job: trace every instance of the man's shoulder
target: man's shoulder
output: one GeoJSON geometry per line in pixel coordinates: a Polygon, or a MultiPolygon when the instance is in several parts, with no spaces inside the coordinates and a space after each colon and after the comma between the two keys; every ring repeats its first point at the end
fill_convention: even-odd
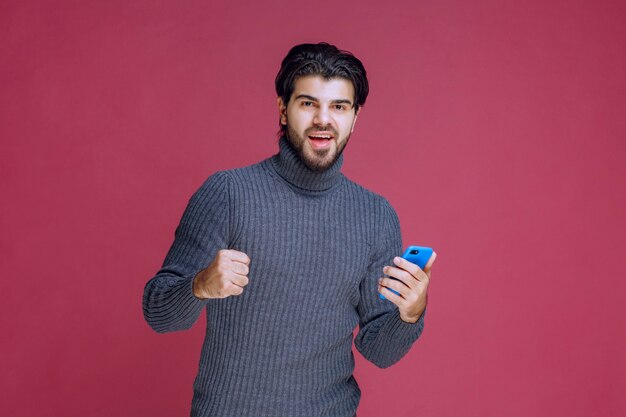
{"type": "Polygon", "coordinates": [[[267,168],[268,159],[256,163],[242,167],[238,167],[216,171],[209,176],[204,182],[201,188],[220,186],[227,186],[231,184],[242,183],[252,181],[256,178],[263,175],[267,171],[266,166],[267,168]]]}

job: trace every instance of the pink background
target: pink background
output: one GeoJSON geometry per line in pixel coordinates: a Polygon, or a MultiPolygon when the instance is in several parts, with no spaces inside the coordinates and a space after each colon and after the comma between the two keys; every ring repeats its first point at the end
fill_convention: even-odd
{"type": "Polygon", "coordinates": [[[296,43],[326,40],[354,53],[363,60],[370,76],[371,93],[346,152],[345,173],[357,182],[386,196],[398,210],[405,243],[430,244],[440,253],[433,275],[426,329],[422,341],[395,367],[381,371],[357,356],[357,377],[364,393],[358,416],[510,416],[626,416],[626,293],[624,257],[626,250],[626,7],[622,1],[319,1],[311,3],[267,1],[3,1],[0,7],[0,244],[2,268],[0,385],[3,416],[187,416],[203,333],[203,318],[191,331],[162,335],[152,332],[142,319],[142,287],[160,266],[189,196],[212,171],[251,164],[276,152],[277,115],[273,81],[283,55],[296,43]]]}

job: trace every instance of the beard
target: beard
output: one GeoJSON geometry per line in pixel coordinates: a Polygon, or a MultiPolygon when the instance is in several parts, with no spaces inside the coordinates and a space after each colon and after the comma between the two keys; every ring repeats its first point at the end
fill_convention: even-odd
{"type": "Polygon", "coordinates": [[[287,125],[286,138],[292,149],[294,149],[305,166],[311,170],[317,172],[323,172],[329,169],[341,155],[350,138],[349,133],[343,142],[337,142],[338,136],[336,130],[331,128],[311,128],[306,130],[304,137],[300,136],[288,123],[287,125]],[[325,131],[333,131],[334,139],[337,147],[334,150],[332,147],[327,149],[316,149],[306,148],[305,143],[309,135],[317,131],[325,131]]]}

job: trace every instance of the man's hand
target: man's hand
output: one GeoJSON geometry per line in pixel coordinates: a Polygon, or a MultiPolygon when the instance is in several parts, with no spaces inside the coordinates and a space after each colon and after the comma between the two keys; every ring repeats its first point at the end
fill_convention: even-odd
{"type": "Polygon", "coordinates": [[[245,253],[233,250],[220,250],[207,268],[201,271],[194,277],[193,286],[193,292],[196,297],[200,299],[219,298],[224,298],[235,295],[239,295],[243,293],[244,288],[248,283],[248,276],[250,259],[245,253]]]}
{"type": "Polygon", "coordinates": [[[395,266],[387,266],[383,268],[383,272],[393,278],[380,278],[379,281],[378,291],[385,296],[386,299],[397,305],[399,310],[401,319],[406,322],[413,323],[417,322],[425,310],[427,303],[427,293],[431,272],[431,268],[436,257],[436,252],[431,257],[423,270],[416,265],[400,257],[395,257],[393,261],[395,266]],[[400,294],[398,295],[389,290],[394,290],[400,294]]]}

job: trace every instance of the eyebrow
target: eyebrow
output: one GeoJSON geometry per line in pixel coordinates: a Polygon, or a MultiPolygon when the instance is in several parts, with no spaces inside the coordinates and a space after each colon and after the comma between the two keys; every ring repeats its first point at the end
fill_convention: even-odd
{"type": "MultiPolygon", "coordinates": [[[[295,100],[301,99],[305,99],[316,102],[319,102],[319,99],[315,97],[305,94],[300,94],[294,98],[296,99],[295,100]]],[[[332,100],[331,103],[336,104],[347,104],[352,107],[353,105],[351,101],[347,99],[335,99],[337,100],[332,100]]]]}

